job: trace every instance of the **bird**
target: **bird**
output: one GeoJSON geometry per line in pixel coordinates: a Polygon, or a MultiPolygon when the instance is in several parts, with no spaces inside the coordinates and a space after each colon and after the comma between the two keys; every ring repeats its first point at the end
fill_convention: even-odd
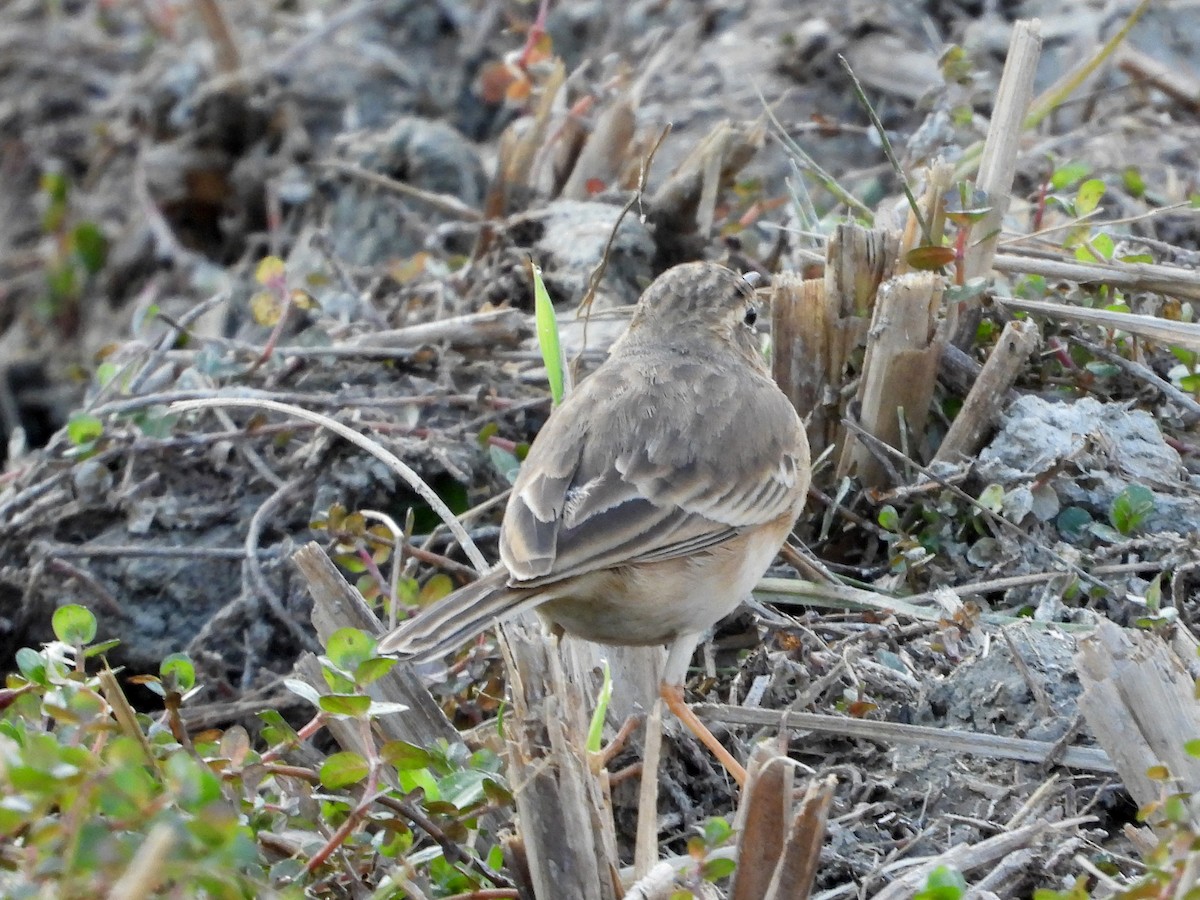
{"type": "Polygon", "coordinates": [[[445,655],[500,621],[533,609],[553,631],[608,645],[667,645],[668,653],[659,689],[665,704],[710,750],[741,785],[746,772],[685,703],[682,686],[694,651],[705,633],[747,597],[779,551],[803,508],[812,472],[806,434],[795,408],[770,376],[755,325],[759,311],[752,282],[728,268],[705,260],[674,266],[655,279],[640,297],[627,328],[604,361],[552,411],[521,464],[501,523],[498,565],[475,582],[453,592],[382,637],[377,652],[419,662],[445,655]]]}

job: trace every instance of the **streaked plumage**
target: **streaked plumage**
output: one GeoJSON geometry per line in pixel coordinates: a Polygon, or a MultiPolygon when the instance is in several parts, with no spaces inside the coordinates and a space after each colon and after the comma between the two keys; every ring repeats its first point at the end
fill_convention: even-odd
{"type": "Polygon", "coordinates": [[[744,278],[712,263],[693,263],[670,269],[647,289],[624,336],[615,344],[608,359],[555,410],[532,445],[509,500],[501,532],[499,566],[481,580],[459,590],[381,639],[380,652],[425,659],[451,651],[501,619],[534,607],[551,625],[586,639],[625,644],[688,643],[668,677],[681,681],[697,637],[744,598],[771,561],[802,508],[809,480],[809,455],[803,429],[793,408],[768,375],[752,325],[754,294],[744,278]]]}

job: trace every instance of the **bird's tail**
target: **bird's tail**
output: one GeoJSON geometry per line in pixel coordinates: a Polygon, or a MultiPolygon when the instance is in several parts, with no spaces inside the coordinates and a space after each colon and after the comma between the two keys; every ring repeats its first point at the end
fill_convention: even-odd
{"type": "Polygon", "coordinates": [[[416,662],[433,659],[457,648],[499,622],[539,605],[545,598],[533,589],[512,589],[507,586],[508,573],[501,566],[472,583],[450,594],[384,636],[379,643],[377,652],[383,655],[397,655],[416,662]]]}

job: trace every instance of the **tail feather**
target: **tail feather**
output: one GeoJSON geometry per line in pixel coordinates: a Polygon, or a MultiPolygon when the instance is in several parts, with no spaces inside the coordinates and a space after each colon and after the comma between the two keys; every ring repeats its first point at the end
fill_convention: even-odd
{"type": "Polygon", "coordinates": [[[536,590],[507,588],[508,573],[500,567],[472,583],[447,596],[384,636],[378,643],[378,652],[382,655],[397,655],[412,661],[423,661],[436,658],[457,648],[501,621],[537,606],[545,599],[536,590]]]}

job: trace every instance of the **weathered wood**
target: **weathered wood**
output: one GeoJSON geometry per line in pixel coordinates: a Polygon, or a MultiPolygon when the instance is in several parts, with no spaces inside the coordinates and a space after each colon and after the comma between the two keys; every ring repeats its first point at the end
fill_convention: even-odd
{"type": "Polygon", "coordinates": [[[850,360],[865,342],[878,287],[895,270],[899,241],[897,232],[841,224],[830,238],[823,280],[799,280],[785,275],[776,279],[772,297],[772,319],[775,378],[802,416],[808,416],[808,439],[814,459],[828,446],[842,441],[840,425],[843,414],[842,389],[850,360]]]}
{"type": "MultiPolygon", "coordinates": [[[[996,301],[1004,307],[1044,315],[1054,319],[1082,322],[1107,328],[1123,330],[1167,344],[1182,345],[1195,350],[1200,350],[1200,324],[1169,320],[1147,315],[1117,312],[1109,310],[1069,306],[1061,303],[1005,297],[996,297],[996,301]]],[[[1195,298],[1200,299],[1200,291],[1195,298]]]]}
{"type": "Polygon", "coordinates": [[[447,343],[453,347],[466,348],[504,346],[516,346],[533,333],[532,317],[526,312],[516,309],[497,309],[413,325],[404,328],[364,333],[344,345],[353,349],[385,348],[393,350],[413,349],[432,344],[447,343]]]}
{"type": "MultiPolygon", "coordinates": [[[[318,544],[310,542],[296,552],[291,559],[306,581],[314,601],[312,621],[323,644],[335,630],[344,627],[354,627],[374,635],[382,631],[382,625],[357,591],[348,584],[318,544]]],[[[419,746],[427,746],[440,739],[453,743],[461,743],[460,737],[420,679],[406,663],[399,663],[367,690],[374,699],[402,703],[410,708],[403,713],[383,716],[376,723],[388,740],[400,739],[419,746]]]]}
{"type": "Polygon", "coordinates": [[[735,826],[738,832],[738,863],[730,890],[730,900],[761,900],[766,897],[779,860],[784,851],[784,841],[791,813],[794,769],[776,749],[762,744],[755,747],[747,766],[747,780],[739,806],[735,826]]]}
{"type": "Polygon", "coordinates": [[[587,717],[584,694],[577,685],[568,684],[558,652],[541,629],[510,622],[502,627],[513,709],[508,719],[508,773],[514,794],[532,882],[538,900],[569,897],[585,900],[616,900],[620,895],[616,842],[610,810],[606,807],[601,786],[590,770],[586,754],[587,717]]]}
{"type": "MultiPolygon", "coordinates": [[[[942,279],[930,273],[912,273],[892,279],[879,287],[857,398],[860,424],[868,433],[895,448],[902,447],[899,410],[903,408],[906,421],[914,433],[922,433],[935,383],[941,340],[937,335],[936,320],[942,295],[942,279]]],[[[842,447],[837,478],[853,474],[867,487],[881,486],[887,471],[861,441],[846,441],[842,447]]]]}
{"type": "Polygon", "coordinates": [[[980,448],[1003,408],[1003,398],[1012,387],[1023,366],[1040,343],[1040,334],[1036,325],[1030,321],[1011,321],[1005,327],[934,457],[934,461],[956,461],[973,454],[980,448]]]}
{"type": "Polygon", "coordinates": [[[772,326],[771,336],[773,377],[802,418],[808,417],[808,435],[811,453],[817,457],[833,437],[831,426],[840,418],[836,405],[836,394],[825,391],[831,376],[831,336],[832,311],[826,300],[825,281],[815,279],[804,279],[785,273],[773,279],[771,304],[772,326]]]}
{"type": "Polygon", "coordinates": [[[810,780],[798,805],[794,793],[794,764],[777,748],[759,745],[751,756],[747,781],[735,824],[738,833],[737,856],[738,864],[730,891],[730,900],[808,900],[815,877],[825,834],[825,819],[837,782],[832,776],[810,780]]]}
{"type": "MultiPolygon", "coordinates": [[[[1151,766],[1166,766],[1174,780],[1165,787],[1170,793],[1200,791],[1200,760],[1185,752],[1184,744],[1200,735],[1200,709],[1195,700],[1195,674],[1188,666],[1195,663],[1197,643],[1184,629],[1177,628],[1174,647],[1156,633],[1123,629],[1108,620],[1101,620],[1093,634],[1081,640],[1075,660],[1083,691],[1078,704],[1091,731],[1108,754],[1135,802],[1142,808],[1162,798],[1164,785],[1146,775],[1151,766]]],[[[1200,826],[1200,820],[1193,820],[1193,827],[1200,826]]]]}
{"type": "Polygon", "coordinates": [[[966,279],[985,276],[990,272],[1003,221],[1010,204],[1011,192],[1024,121],[1033,96],[1033,85],[1041,48],[1040,21],[1034,19],[1017,21],[1014,25],[1008,52],[980,162],[975,187],[988,195],[989,212],[972,227],[973,244],[965,252],[964,273],[966,279]]]}
{"type": "Polygon", "coordinates": [[[728,724],[808,730],[895,745],[914,746],[986,757],[1044,763],[1052,762],[1065,767],[1110,774],[1117,770],[1108,755],[1102,749],[1089,747],[1068,747],[1064,749],[1051,742],[970,732],[954,729],[876,721],[794,711],[784,712],[716,704],[695,704],[692,709],[704,720],[728,724]]]}
{"type": "Polygon", "coordinates": [[[764,900],[808,900],[818,871],[820,854],[824,841],[827,816],[837,783],[835,776],[829,775],[820,780],[813,778],[808,784],[803,798],[792,816],[783,845],[783,850],[764,900]]]}

